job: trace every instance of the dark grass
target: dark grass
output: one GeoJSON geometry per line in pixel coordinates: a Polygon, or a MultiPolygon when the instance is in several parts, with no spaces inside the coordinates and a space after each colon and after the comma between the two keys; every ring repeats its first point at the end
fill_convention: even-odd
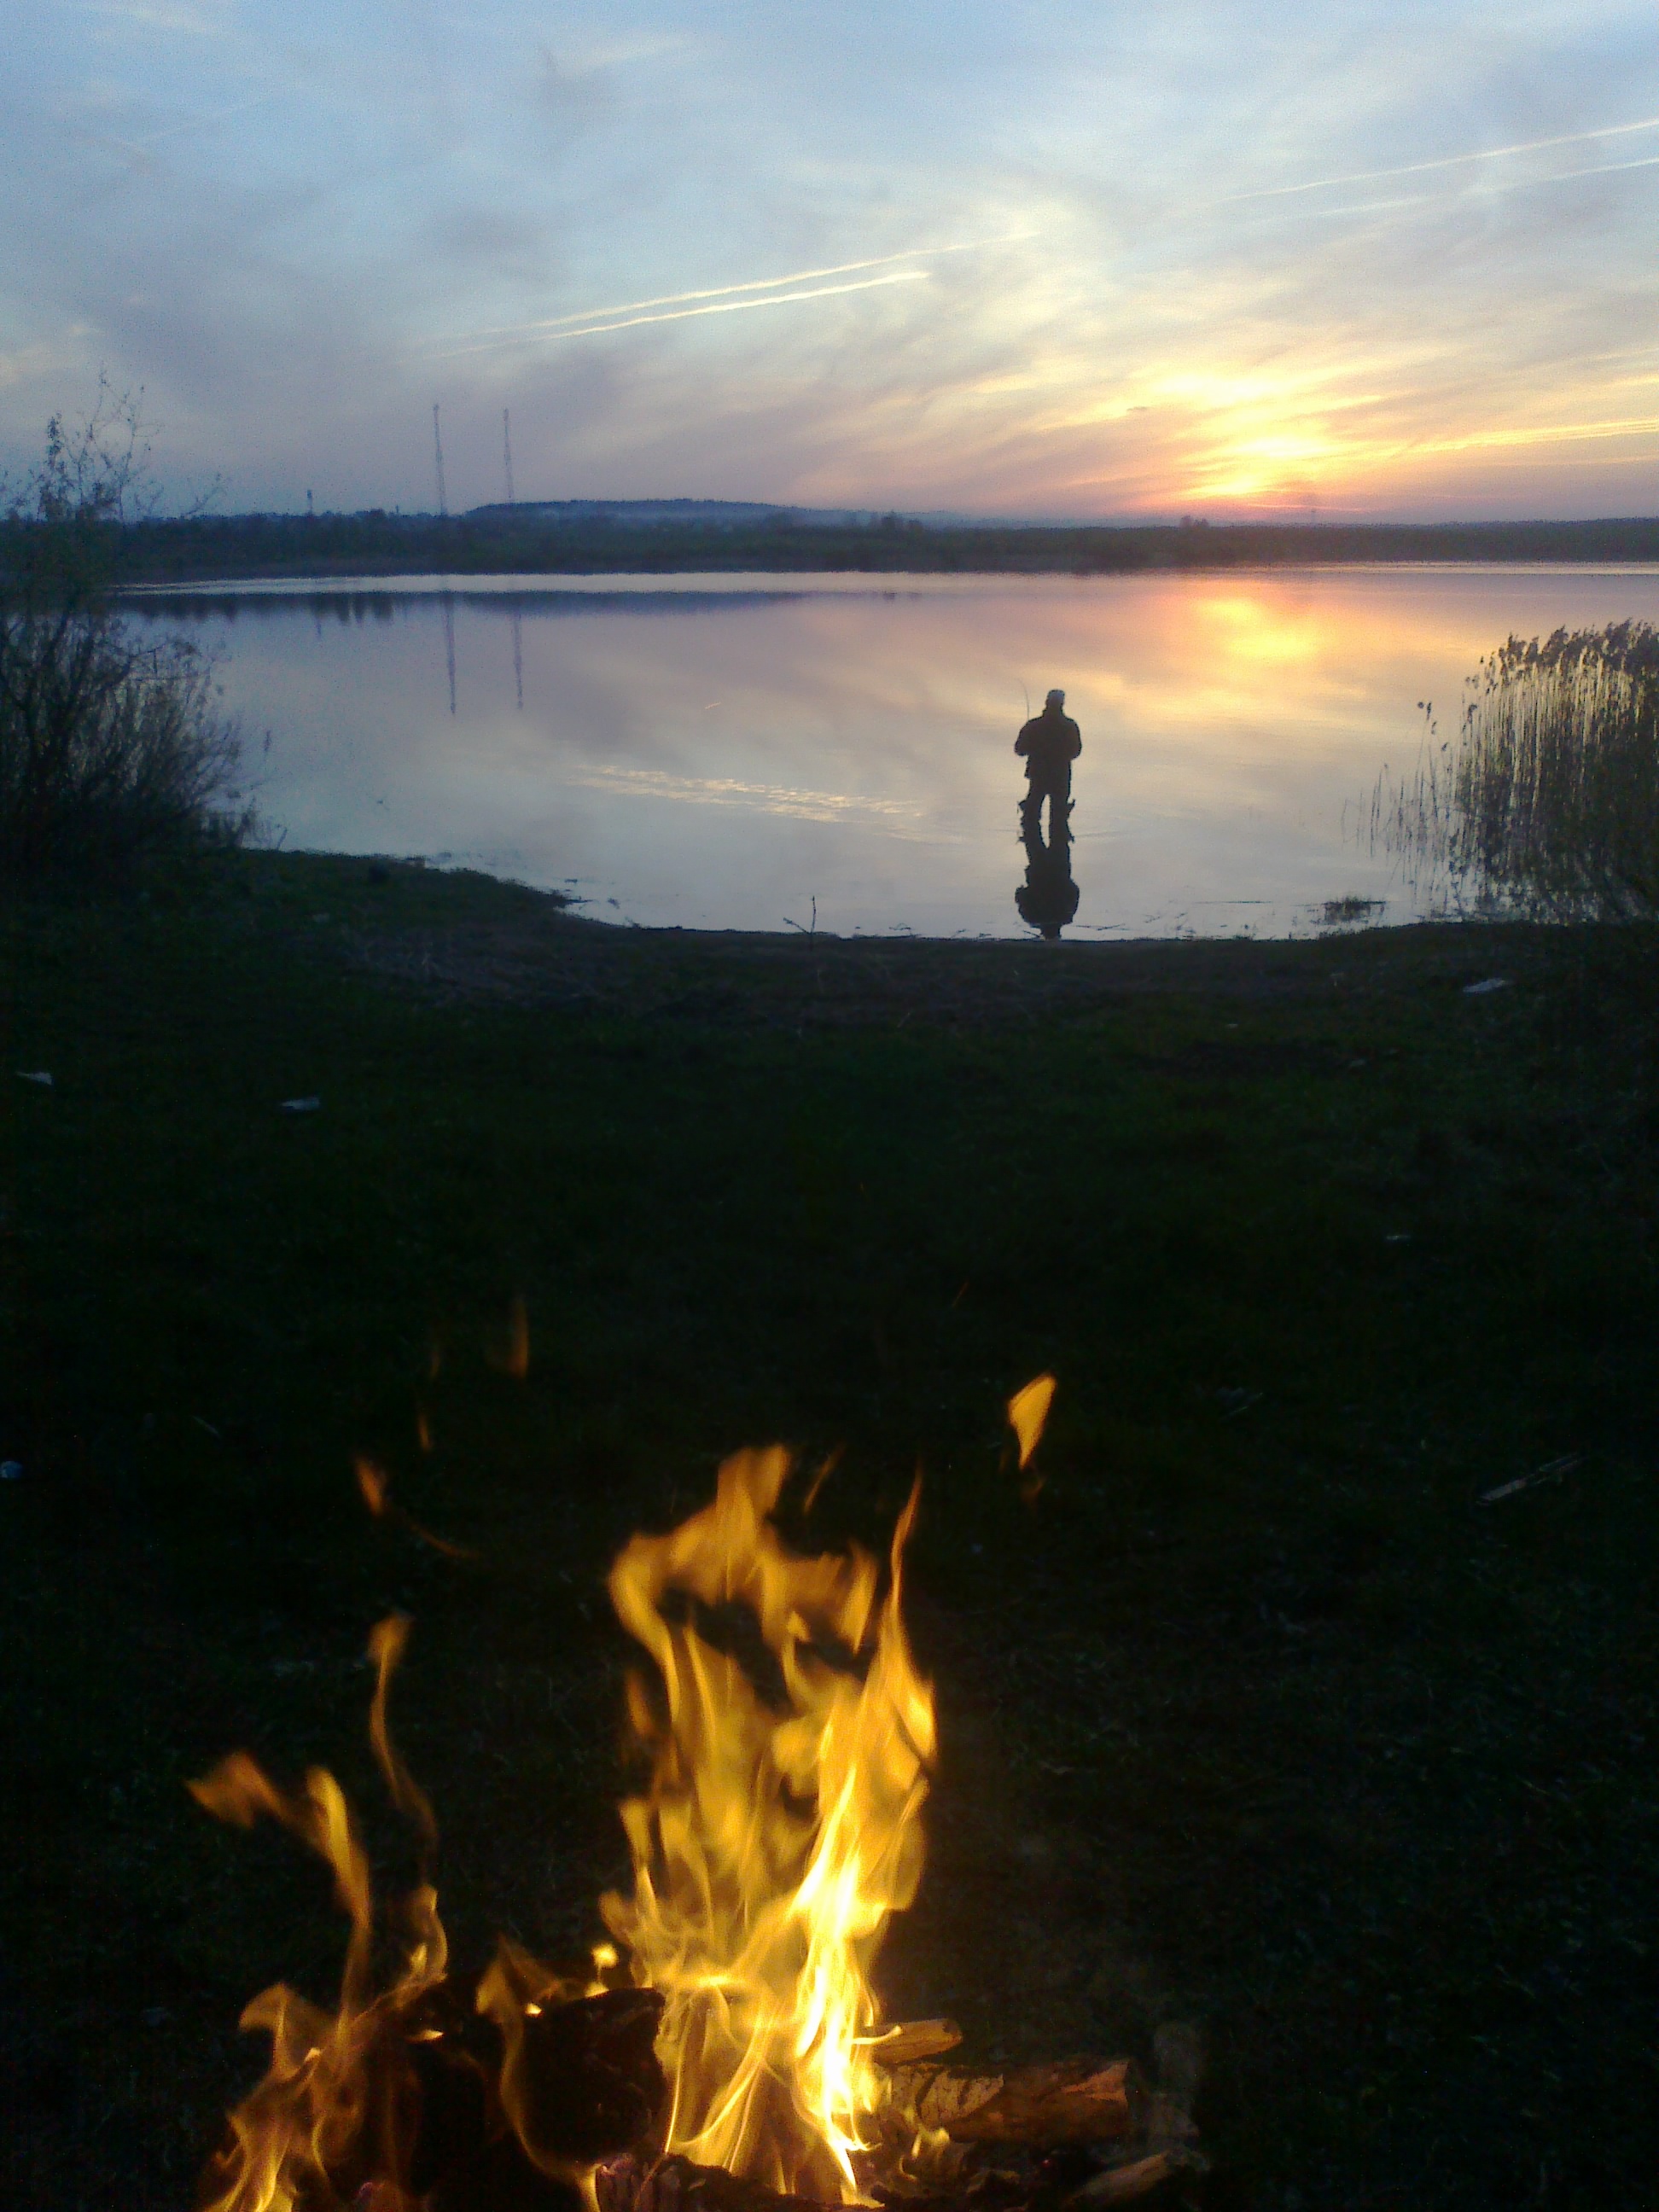
{"type": "Polygon", "coordinates": [[[1659,1919],[1652,939],[1644,930],[1410,929],[1306,945],[867,947],[595,932],[505,886],[351,863],[244,854],[125,906],[14,903],[0,925],[0,1449],[27,1471],[0,1491],[6,1566],[0,1984],[7,2206],[175,2207],[260,2051],[234,2029],[246,1996],[280,1974],[326,1995],[340,1946],[323,1878],[283,1836],[216,1828],[181,1785],[237,1743],[289,1775],[320,1759],[348,1782],[389,1879],[408,1868],[362,1743],[367,1628],[393,1604],[416,1620],[393,1712],[444,1827],[443,1906],[459,1953],[476,1960],[500,1926],[550,1952],[597,1930],[592,1900],[620,1872],[615,1741],[621,1649],[600,1577],[627,1531],[700,1503],[726,1449],[772,1437],[848,1453],[817,1509],[827,1529],[878,1533],[923,1464],[914,1618],[942,1712],[931,1874],[887,1956],[895,2007],[956,2013],[986,2056],[1148,2046],[1161,2020],[1196,2020],[1212,2055],[1201,2107],[1221,2206],[1648,2207],[1655,2190],[1659,1919]],[[1043,1366],[1060,1376],[1038,1501],[1024,1508],[1006,1456],[1002,1400],[1043,1366]],[[478,1553],[456,1564],[363,1513],[350,1474],[356,1451],[380,1456],[407,1512],[478,1553]],[[1480,1493],[1570,1451],[1577,1468],[1492,1505],[1480,1493]],[[528,1376],[502,1371],[513,1297],[530,1316],[528,1376]]]}

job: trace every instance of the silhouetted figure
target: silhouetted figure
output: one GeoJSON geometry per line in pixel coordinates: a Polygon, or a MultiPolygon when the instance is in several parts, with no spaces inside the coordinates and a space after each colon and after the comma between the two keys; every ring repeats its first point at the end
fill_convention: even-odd
{"type": "Polygon", "coordinates": [[[1064,714],[1064,691],[1054,688],[1048,692],[1042,713],[1024,723],[1015,743],[1014,751],[1025,758],[1028,790],[1022,811],[1022,828],[1029,822],[1040,821],[1044,799],[1049,800],[1050,837],[1070,814],[1071,763],[1081,752],[1081,738],[1077,723],[1064,714]]]}
{"type": "Polygon", "coordinates": [[[1027,859],[1026,881],[1016,891],[1016,904],[1023,920],[1050,941],[1058,941],[1062,928],[1074,919],[1079,901],[1079,889],[1071,875],[1071,836],[1064,803],[1051,810],[1049,836],[1045,842],[1038,807],[1028,803],[1021,811],[1022,834],[1027,859]]]}

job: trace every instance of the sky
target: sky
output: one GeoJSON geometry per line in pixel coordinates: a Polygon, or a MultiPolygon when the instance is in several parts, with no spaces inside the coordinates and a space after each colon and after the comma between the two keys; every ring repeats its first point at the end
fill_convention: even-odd
{"type": "Polygon", "coordinates": [[[502,409],[509,409],[518,498],[700,496],[1034,517],[1430,518],[1659,514],[1659,13],[1645,0],[0,0],[0,464],[16,478],[54,410],[84,415],[102,374],[143,399],[163,499],[237,510],[434,506],[432,405],[440,403],[451,509],[503,496],[502,409]]]}

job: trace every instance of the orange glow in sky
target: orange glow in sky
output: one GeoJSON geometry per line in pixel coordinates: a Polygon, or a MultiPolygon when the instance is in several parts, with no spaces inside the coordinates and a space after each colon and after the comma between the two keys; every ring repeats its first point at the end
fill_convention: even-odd
{"type": "Polygon", "coordinates": [[[430,405],[441,402],[452,504],[502,496],[501,408],[510,406],[520,498],[702,496],[1018,516],[1632,514],[1659,508],[1659,50],[1650,0],[1594,0],[1517,13],[1509,1],[1177,0],[1131,12],[1084,0],[831,0],[810,10],[744,0],[471,0],[438,8],[215,0],[92,0],[14,14],[4,94],[9,192],[0,196],[0,459],[14,471],[37,451],[46,415],[87,402],[103,368],[118,388],[143,386],[161,474],[181,497],[217,474],[230,507],[431,506],[430,405]]]}

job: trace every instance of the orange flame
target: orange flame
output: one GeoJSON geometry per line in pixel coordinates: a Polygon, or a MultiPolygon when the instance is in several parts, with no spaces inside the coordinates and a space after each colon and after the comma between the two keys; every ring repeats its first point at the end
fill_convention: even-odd
{"type": "MultiPolygon", "coordinates": [[[[1006,1407],[1008,1419],[1015,1432],[1019,1449],[1018,1469],[1024,1474],[1042,1437],[1056,1388],[1056,1379],[1052,1373],[1044,1373],[1033,1379],[1010,1399],[1006,1407]]],[[[1021,1487],[1021,1495],[1026,1504],[1033,1504],[1042,1488],[1042,1476],[1033,1474],[1021,1487]]]]}
{"type": "MultiPolygon", "coordinates": [[[[374,1986],[374,1910],[368,1863],[340,1787],[329,1771],[313,1767],[299,1791],[285,1792],[271,1782],[247,1753],[237,1751],[189,1789],[198,1802],[221,1820],[250,1828],[262,1814],[280,1821],[325,1860],[334,1872],[337,1899],[351,1920],[337,2009],[331,2016],[280,1983],[259,1994],[243,2010],[241,2027],[268,2031],[273,2044],[268,2073],[230,2116],[231,2141],[210,2169],[204,2212],[290,2212],[298,2203],[348,2199],[362,2182],[380,2176],[392,2185],[387,2207],[404,2202],[397,2180],[405,2148],[408,2084],[387,2027],[405,2019],[445,1976],[448,1953],[434,1888],[422,1880],[403,1902],[404,1960],[393,1986],[377,1995],[374,1986]]],[[[408,1620],[395,1615],[378,1625],[369,1642],[377,1670],[370,1738],[395,1802],[413,1816],[428,1845],[433,1837],[431,1809],[390,1745],[385,1711],[389,1682],[407,1640],[408,1620]]]]}
{"type": "Polygon", "coordinates": [[[526,1305],[522,1294],[515,1294],[509,1304],[506,1346],[501,1354],[489,1354],[491,1364],[515,1380],[523,1381],[527,1377],[530,1362],[530,1335],[526,1305]]]}
{"type": "Polygon", "coordinates": [[[389,1481],[385,1470],[365,1456],[357,1455],[353,1462],[360,1492],[371,1515],[378,1518],[386,1516],[388,1500],[389,1481]]]}
{"type": "Polygon", "coordinates": [[[791,1554],[769,1521],[792,1462],[776,1449],[735,1455],[721,1468],[714,1503],[665,1537],[635,1536],[615,1562],[609,1589],[620,1620],[654,1659],[662,1680],[655,1698],[638,1675],[629,1682],[629,1721],[653,1766],[648,1790],[621,1808],[635,1871],[633,1896],[607,1895],[601,1909],[641,1978],[667,1999],[657,2048],[673,2087],[666,2148],[783,2189],[850,2203],[862,2201],[854,2161],[883,2099],[870,2049],[880,2014],[868,1973],[890,1914],[912,1902],[923,1864],[921,1813],[935,1743],[932,1691],[915,1669],[900,1616],[902,1557],[918,1505],[914,1490],[896,1530],[885,1599],[876,1560],[860,1547],[815,1559],[791,1554]]]}
{"type": "MultiPolygon", "coordinates": [[[[361,1454],[353,1460],[359,1492],[371,1516],[398,1526],[443,1556],[458,1560],[470,1560],[477,1556],[472,1550],[440,1536],[408,1516],[390,1498],[391,1480],[386,1470],[361,1454]]],[[[428,1447],[422,1432],[423,1449],[428,1447]]]]}

